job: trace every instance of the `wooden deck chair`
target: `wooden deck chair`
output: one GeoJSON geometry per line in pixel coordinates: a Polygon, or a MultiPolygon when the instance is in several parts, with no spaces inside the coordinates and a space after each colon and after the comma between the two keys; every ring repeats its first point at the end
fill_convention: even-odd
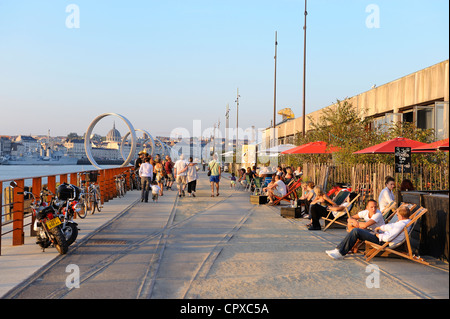
{"type": "MultiPolygon", "coordinates": [[[[396,208],[393,214],[390,215],[386,218],[384,218],[385,222],[385,224],[387,224],[392,221],[392,222],[396,222],[397,220],[397,211],[400,207],[407,206],[410,210],[412,213],[417,205],[416,204],[404,203],[402,202],[398,208],[396,208]]],[[[357,241],[351,251],[354,253],[359,252],[359,251],[364,249],[364,244],[366,244],[362,241],[358,240],[357,241]]],[[[391,203],[388,208],[387,206],[385,209],[388,213],[390,209],[394,209],[393,207],[396,206],[391,203]]],[[[384,217],[388,215],[389,214],[385,213],[384,217]]]]}
{"type": "Polygon", "coordinates": [[[394,213],[390,215],[386,218],[385,217],[385,221],[386,225],[388,223],[397,221],[397,218],[396,213],[398,209],[398,208],[406,206],[407,207],[409,208],[411,213],[413,212],[417,205],[416,204],[406,203],[402,202],[399,207],[396,209],[394,213]]]}
{"type": "Polygon", "coordinates": [[[369,262],[373,258],[378,255],[383,256],[388,256],[394,254],[407,259],[426,265],[430,264],[424,260],[420,257],[413,254],[411,246],[410,235],[413,229],[419,218],[421,218],[428,210],[420,206],[410,217],[411,221],[406,225],[402,231],[405,236],[404,240],[397,244],[393,245],[389,242],[379,245],[369,241],[365,241],[366,247],[366,261],[369,262]]]}
{"type": "Polygon", "coordinates": [[[287,194],[282,197],[281,197],[274,195],[274,201],[273,205],[278,205],[282,200],[290,202],[292,200],[298,200],[297,189],[301,187],[302,182],[301,179],[298,180],[293,183],[289,185],[291,185],[287,190],[287,194]]]}
{"type": "MultiPolygon", "coordinates": [[[[345,207],[344,211],[337,212],[337,214],[333,216],[333,212],[330,211],[326,217],[322,217],[322,219],[329,222],[324,228],[323,231],[326,231],[331,225],[335,223],[346,227],[348,225],[339,219],[346,216],[348,219],[350,216],[350,211],[352,210],[354,202],[355,202],[360,195],[361,194],[357,194],[351,201],[347,207],[345,207]]],[[[350,196],[350,192],[349,195],[347,196],[350,196]]]]}
{"type": "MultiPolygon", "coordinates": [[[[383,211],[381,211],[382,215],[383,215],[383,219],[385,220],[389,217],[389,212],[391,212],[391,210],[395,210],[396,208],[396,204],[393,200],[393,202],[390,202],[388,206],[385,207],[383,211]]],[[[395,214],[396,213],[390,215],[390,216],[395,215],[395,214]]]]}

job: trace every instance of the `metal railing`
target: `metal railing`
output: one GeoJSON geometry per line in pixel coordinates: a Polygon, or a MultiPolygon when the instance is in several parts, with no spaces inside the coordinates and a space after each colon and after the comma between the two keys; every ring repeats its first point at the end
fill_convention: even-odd
{"type": "MultiPolygon", "coordinates": [[[[30,237],[35,235],[33,229],[34,217],[29,207],[30,201],[23,193],[23,189],[27,186],[37,199],[44,186],[55,195],[58,184],[67,183],[80,186],[81,181],[86,181],[86,187],[90,183],[85,179],[92,170],[87,171],[32,177],[14,179],[0,180],[0,257],[2,246],[2,236],[12,233],[12,246],[24,245],[25,239],[25,227],[30,225],[30,237]],[[15,181],[18,186],[13,189],[8,186],[11,181],[15,181]],[[24,223],[27,218],[31,218],[30,222],[24,223]]],[[[125,174],[126,178],[126,188],[130,189],[130,184],[131,167],[118,167],[98,170],[94,170],[98,175],[96,184],[99,185],[102,202],[103,203],[118,197],[115,180],[115,176],[121,174],[125,174]]]]}

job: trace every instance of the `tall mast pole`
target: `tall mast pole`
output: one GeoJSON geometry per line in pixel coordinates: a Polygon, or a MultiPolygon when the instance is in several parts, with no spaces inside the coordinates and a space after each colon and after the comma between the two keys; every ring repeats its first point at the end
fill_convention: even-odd
{"type": "Polygon", "coordinates": [[[275,132],[276,126],[276,86],[277,66],[277,44],[278,46],[277,39],[277,30],[275,33],[275,54],[274,58],[275,62],[274,76],[274,96],[273,123],[273,146],[276,146],[276,136],[275,132]]]}
{"type": "Polygon", "coordinates": [[[303,72],[303,107],[302,128],[302,133],[304,138],[306,133],[305,130],[305,119],[305,112],[306,106],[305,108],[306,101],[305,103],[306,83],[306,31],[307,11],[307,0],[305,0],[304,24],[304,51],[303,72]]]}

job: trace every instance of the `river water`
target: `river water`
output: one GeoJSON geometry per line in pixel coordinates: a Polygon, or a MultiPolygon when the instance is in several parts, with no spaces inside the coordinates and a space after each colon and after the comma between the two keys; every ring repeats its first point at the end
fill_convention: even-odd
{"type": "MultiPolygon", "coordinates": [[[[58,174],[71,173],[83,171],[96,170],[95,166],[89,165],[53,165],[49,166],[43,165],[0,165],[0,180],[11,180],[15,179],[32,177],[41,176],[53,175],[58,174]]],[[[117,167],[119,166],[113,165],[106,165],[101,167],[108,168],[117,167]]]]}

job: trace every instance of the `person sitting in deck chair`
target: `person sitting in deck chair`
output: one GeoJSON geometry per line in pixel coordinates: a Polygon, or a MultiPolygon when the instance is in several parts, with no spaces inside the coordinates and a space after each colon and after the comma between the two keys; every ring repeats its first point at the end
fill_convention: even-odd
{"type": "Polygon", "coordinates": [[[354,228],[334,250],[325,251],[333,259],[343,259],[346,254],[352,249],[357,241],[369,241],[380,245],[383,242],[390,242],[393,244],[397,244],[404,240],[405,236],[403,230],[410,221],[411,212],[408,207],[402,207],[398,208],[396,213],[398,217],[398,222],[383,225],[374,229],[374,233],[367,229],[358,228],[354,228]]]}
{"type": "Polygon", "coordinates": [[[287,194],[287,189],[285,183],[282,181],[280,176],[276,175],[271,183],[268,186],[263,189],[263,193],[264,192],[268,193],[269,203],[269,205],[273,205],[274,199],[274,195],[279,197],[283,197],[287,194]]]}

